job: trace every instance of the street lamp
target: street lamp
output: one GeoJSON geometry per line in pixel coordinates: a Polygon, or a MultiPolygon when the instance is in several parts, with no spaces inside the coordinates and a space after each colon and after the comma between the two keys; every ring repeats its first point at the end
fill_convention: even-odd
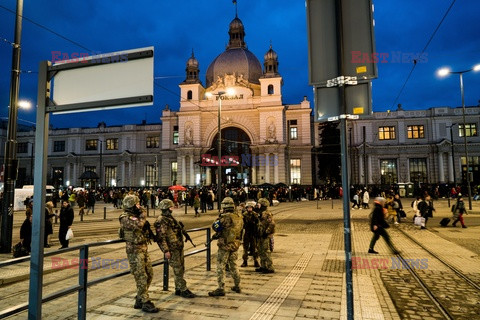
{"type": "Polygon", "coordinates": [[[463,78],[463,74],[473,71],[480,71],[480,64],[476,64],[473,68],[461,71],[453,71],[449,68],[445,67],[438,70],[436,74],[440,77],[444,77],[450,74],[458,74],[460,81],[460,87],[462,104],[463,126],[464,150],[466,161],[466,177],[468,194],[469,206],[469,210],[472,210],[472,202],[470,180],[470,171],[468,151],[467,145],[466,130],[465,106],[464,91],[463,78]]]}
{"type": "Polygon", "coordinates": [[[228,88],[226,91],[219,91],[216,93],[207,92],[206,95],[208,97],[217,96],[219,101],[218,116],[218,133],[217,144],[218,152],[217,179],[217,192],[218,210],[220,213],[221,209],[221,192],[222,187],[221,170],[221,165],[222,167],[221,160],[221,116],[222,100],[222,96],[228,95],[233,95],[234,93],[233,89],[228,88]]]}
{"type": "Polygon", "coordinates": [[[451,125],[446,128],[448,128],[450,129],[451,145],[452,158],[453,174],[453,181],[455,187],[456,185],[456,176],[455,163],[454,146],[453,131],[452,129],[455,124],[453,122],[451,125]]]}

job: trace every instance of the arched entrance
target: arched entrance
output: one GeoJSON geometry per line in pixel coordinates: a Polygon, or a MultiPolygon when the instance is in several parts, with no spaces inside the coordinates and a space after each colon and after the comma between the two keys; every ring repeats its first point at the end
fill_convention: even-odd
{"type": "MultiPolygon", "coordinates": [[[[248,160],[251,154],[250,148],[251,142],[247,133],[242,129],[235,127],[228,127],[221,130],[222,135],[221,144],[222,166],[222,184],[232,187],[238,187],[251,184],[251,169],[249,160],[248,160]]],[[[212,159],[217,159],[218,155],[218,132],[212,142],[212,146],[208,151],[208,155],[210,155],[212,159]]],[[[211,166],[211,178],[213,184],[217,184],[218,179],[217,177],[218,167],[215,161],[215,165],[211,166]]]]}

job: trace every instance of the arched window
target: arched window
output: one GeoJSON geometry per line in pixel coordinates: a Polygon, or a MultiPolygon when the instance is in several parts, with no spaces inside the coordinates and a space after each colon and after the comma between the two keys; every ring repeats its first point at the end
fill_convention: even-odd
{"type": "Polygon", "coordinates": [[[274,87],[271,83],[269,86],[268,84],[268,94],[274,94],[274,87]]]}
{"type": "Polygon", "coordinates": [[[193,94],[191,90],[190,89],[187,93],[187,99],[190,100],[192,99],[193,94]]]}

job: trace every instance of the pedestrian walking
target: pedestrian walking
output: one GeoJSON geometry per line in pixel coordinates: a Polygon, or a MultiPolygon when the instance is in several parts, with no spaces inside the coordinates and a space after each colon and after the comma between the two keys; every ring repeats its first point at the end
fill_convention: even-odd
{"type": "Polygon", "coordinates": [[[198,211],[200,207],[200,198],[198,194],[196,194],[193,201],[193,205],[195,212],[195,217],[199,217],[200,215],[198,211]]]}
{"type": "Polygon", "coordinates": [[[184,247],[183,234],[186,233],[182,223],[176,220],[172,215],[174,204],[170,199],[165,199],[160,202],[159,206],[162,212],[154,224],[157,238],[156,240],[159,247],[168,261],[174,272],[175,291],[175,295],[187,298],[194,298],[196,295],[191,292],[187,287],[184,277],[185,270],[184,247]]]}
{"type": "Polygon", "coordinates": [[[66,236],[68,231],[71,227],[73,223],[74,217],[74,211],[70,204],[68,200],[62,200],[62,206],[59,217],[60,217],[59,236],[59,240],[61,245],[60,249],[67,248],[68,248],[69,242],[70,241],[66,239],[66,236]]]}
{"type": "Polygon", "coordinates": [[[234,286],[230,289],[233,291],[239,293],[241,292],[240,283],[240,275],[237,268],[236,261],[238,257],[238,251],[241,241],[241,234],[243,226],[243,221],[241,215],[235,209],[234,200],[230,197],[225,197],[222,202],[221,205],[223,211],[217,220],[213,223],[212,227],[216,234],[214,237],[218,239],[217,243],[218,247],[217,258],[217,278],[218,286],[216,290],[209,292],[209,296],[224,296],[225,292],[224,288],[225,284],[224,280],[225,270],[227,263],[231,275],[234,281],[234,286]]]}
{"type": "Polygon", "coordinates": [[[393,244],[388,233],[387,233],[386,229],[389,228],[389,225],[385,219],[385,215],[387,210],[385,207],[386,200],[382,197],[377,197],[374,201],[374,207],[370,215],[370,228],[373,233],[369,248],[368,253],[374,254],[378,254],[378,252],[374,250],[375,245],[380,236],[383,237],[393,254],[397,254],[399,253],[393,244]]]}
{"type": "Polygon", "coordinates": [[[49,248],[51,247],[50,242],[51,235],[53,234],[53,228],[52,219],[55,215],[53,212],[54,205],[52,201],[48,201],[45,205],[45,215],[44,236],[44,246],[45,248],[49,248]]]}
{"type": "Polygon", "coordinates": [[[134,307],[148,313],[155,313],[159,311],[149,299],[148,289],[153,279],[153,271],[151,261],[148,252],[149,231],[150,225],[146,219],[146,215],[140,204],[140,200],[135,194],[128,194],[123,201],[124,212],[120,215],[119,219],[121,227],[119,231],[120,235],[126,242],[126,250],[131,272],[135,279],[137,290],[134,307]]]}
{"type": "Polygon", "coordinates": [[[435,211],[435,209],[431,200],[431,198],[429,194],[425,194],[423,199],[424,200],[418,203],[417,207],[420,213],[421,217],[425,218],[425,225],[420,227],[422,228],[420,229],[426,229],[428,218],[433,217],[433,211],[435,211]]]}
{"type": "Polygon", "coordinates": [[[242,255],[243,261],[241,267],[247,267],[248,263],[248,256],[252,256],[254,263],[254,267],[259,269],[260,265],[258,261],[257,234],[257,227],[259,219],[257,213],[253,210],[256,204],[254,201],[248,201],[245,205],[245,209],[243,215],[243,257],[242,255]]]}
{"type": "Polygon", "coordinates": [[[462,226],[462,228],[467,228],[467,227],[464,222],[463,215],[464,213],[468,213],[466,211],[465,204],[461,195],[460,193],[459,196],[453,210],[453,218],[454,220],[452,224],[453,227],[456,227],[456,223],[460,222],[462,226]]]}
{"type": "Polygon", "coordinates": [[[369,201],[370,199],[369,194],[367,189],[365,188],[363,193],[362,200],[362,205],[363,209],[369,209],[369,201]]]}
{"type": "Polygon", "coordinates": [[[275,231],[275,224],[272,213],[268,210],[269,204],[269,200],[261,197],[258,201],[258,205],[261,205],[258,209],[258,214],[259,220],[258,224],[257,233],[258,248],[260,259],[260,267],[254,270],[257,272],[266,273],[274,273],[273,263],[271,255],[271,252],[273,248],[273,238],[275,231]]]}

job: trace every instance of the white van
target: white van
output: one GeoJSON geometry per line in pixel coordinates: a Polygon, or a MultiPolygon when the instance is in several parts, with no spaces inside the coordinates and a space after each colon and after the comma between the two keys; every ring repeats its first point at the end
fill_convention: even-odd
{"type": "MultiPolygon", "coordinates": [[[[33,192],[34,186],[32,185],[24,185],[23,188],[19,189],[15,189],[14,210],[14,211],[19,210],[25,210],[26,208],[24,203],[25,199],[33,196],[33,192]]],[[[51,201],[54,193],[55,192],[55,188],[51,185],[47,185],[46,188],[46,198],[45,202],[51,201]]]]}

